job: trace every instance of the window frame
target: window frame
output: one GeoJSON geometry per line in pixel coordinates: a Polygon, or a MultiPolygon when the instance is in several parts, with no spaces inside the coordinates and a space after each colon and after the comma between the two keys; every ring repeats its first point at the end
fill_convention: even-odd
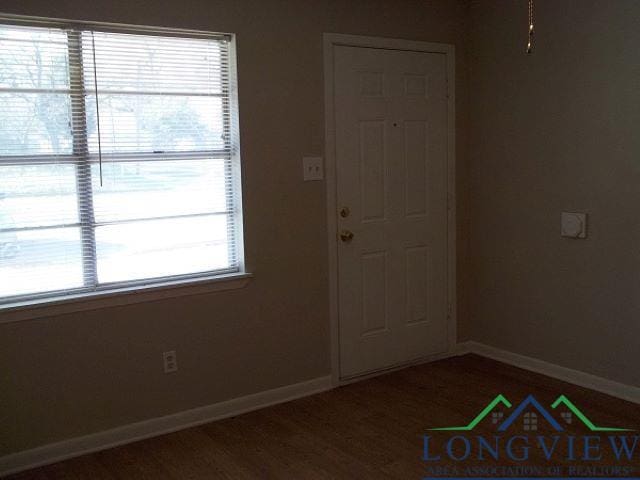
{"type": "MultiPolygon", "coordinates": [[[[234,34],[174,28],[56,19],[6,14],[0,13],[0,24],[62,29],[66,31],[68,43],[69,86],[67,94],[72,111],[74,102],[81,103],[82,118],[86,118],[85,91],[83,79],[82,30],[168,37],[225,40],[228,46],[228,76],[223,94],[224,125],[230,135],[223,150],[171,152],[173,157],[199,157],[206,153],[218,157],[229,157],[230,184],[226,185],[227,215],[233,215],[233,244],[235,248],[236,266],[227,269],[114,282],[98,282],[94,211],[90,169],[98,155],[87,150],[86,129],[71,129],[72,150],[70,154],[21,155],[0,157],[0,165],[18,162],[22,157],[32,165],[39,164],[45,165],[65,163],[74,166],[78,207],[78,226],[81,232],[82,259],[90,258],[90,263],[82,262],[83,283],[81,287],[18,295],[0,298],[0,323],[41,316],[49,304],[62,313],[96,308],[95,305],[127,304],[164,298],[244,287],[252,276],[245,268],[242,196],[242,176],[240,160],[240,143],[238,110],[236,48],[236,38],[234,34]],[[71,62],[72,52],[80,53],[79,58],[71,62]],[[139,299],[134,298],[136,292],[143,292],[139,299]],[[29,313],[29,307],[35,307],[35,312],[29,313]],[[84,134],[85,139],[77,139],[84,134]]],[[[127,157],[139,156],[141,160],[154,158],[153,153],[141,152],[127,157]]],[[[72,124],[77,118],[70,117],[72,124]]]]}

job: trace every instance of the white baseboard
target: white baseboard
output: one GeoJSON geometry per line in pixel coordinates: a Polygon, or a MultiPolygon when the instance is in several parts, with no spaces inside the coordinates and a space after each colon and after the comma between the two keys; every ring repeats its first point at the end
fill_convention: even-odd
{"type": "Polygon", "coordinates": [[[603,393],[628,401],[640,404],[640,387],[633,386],[617,382],[580,371],[568,368],[530,357],[518,354],[474,341],[458,343],[457,354],[473,353],[537,373],[543,374],[560,380],[603,393]]]}
{"type": "Polygon", "coordinates": [[[125,444],[203,424],[325,391],[333,388],[331,375],[238,398],[161,417],[151,419],[104,431],[55,443],[0,457],[0,477],[25,470],[125,444]]]}
{"type": "MultiPolygon", "coordinates": [[[[0,457],[0,477],[25,470],[125,444],[203,424],[329,390],[333,388],[331,375],[222,402],[132,424],[84,436],[71,439],[0,457]]],[[[538,373],[629,401],[640,404],[640,388],[605,379],[594,375],[564,367],[473,341],[458,343],[455,354],[473,353],[534,372],[538,373]]],[[[452,355],[445,354],[442,359],[452,355]]]]}

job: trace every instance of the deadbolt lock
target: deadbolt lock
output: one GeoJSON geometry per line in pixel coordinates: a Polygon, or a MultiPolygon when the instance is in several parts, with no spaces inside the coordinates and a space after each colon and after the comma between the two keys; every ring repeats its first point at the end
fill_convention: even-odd
{"type": "Polygon", "coordinates": [[[342,218],[345,218],[349,216],[350,214],[350,209],[347,207],[345,206],[341,208],[339,213],[342,218]]]}

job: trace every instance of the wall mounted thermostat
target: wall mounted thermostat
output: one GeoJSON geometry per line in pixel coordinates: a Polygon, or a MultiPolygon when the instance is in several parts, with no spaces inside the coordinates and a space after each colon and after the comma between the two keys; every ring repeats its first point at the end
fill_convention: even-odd
{"type": "Polygon", "coordinates": [[[587,215],[584,213],[578,213],[562,212],[561,217],[561,236],[571,238],[581,239],[586,238],[587,226],[587,215]]]}

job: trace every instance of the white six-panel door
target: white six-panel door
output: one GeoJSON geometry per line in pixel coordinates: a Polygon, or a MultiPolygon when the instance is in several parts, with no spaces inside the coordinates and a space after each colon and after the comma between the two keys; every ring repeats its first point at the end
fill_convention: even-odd
{"type": "Polygon", "coordinates": [[[337,202],[339,339],[340,343],[340,376],[345,378],[398,365],[445,351],[448,347],[447,332],[447,68],[445,54],[383,49],[340,46],[334,50],[334,98],[337,202]]]}

